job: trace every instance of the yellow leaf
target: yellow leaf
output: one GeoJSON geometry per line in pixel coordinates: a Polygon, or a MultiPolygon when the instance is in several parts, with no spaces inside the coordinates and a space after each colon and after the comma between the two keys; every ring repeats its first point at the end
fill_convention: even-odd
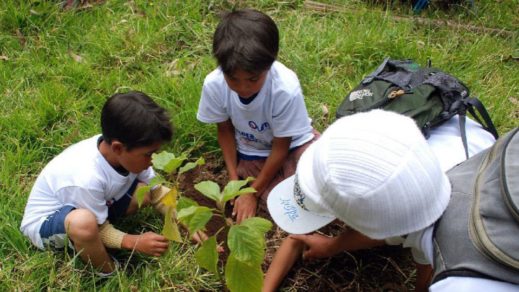
{"type": "Polygon", "coordinates": [[[177,204],[177,199],[178,191],[176,187],[174,187],[170,189],[170,190],[161,200],[161,201],[164,205],[169,207],[176,208],[177,204]]]}
{"type": "Polygon", "coordinates": [[[173,218],[173,215],[174,209],[170,207],[166,213],[165,218],[164,226],[161,234],[169,240],[178,242],[182,242],[181,236],[177,225],[173,218]]]}

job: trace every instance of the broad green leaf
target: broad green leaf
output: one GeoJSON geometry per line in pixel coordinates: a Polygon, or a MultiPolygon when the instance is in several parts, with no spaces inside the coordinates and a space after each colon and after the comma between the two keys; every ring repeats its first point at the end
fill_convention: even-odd
{"type": "Polygon", "coordinates": [[[250,187],[246,187],[248,188],[244,188],[234,193],[226,194],[224,194],[223,198],[223,202],[226,202],[240,195],[249,193],[253,193],[257,192],[254,188],[250,187]]]}
{"type": "Polygon", "coordinates": [[[181,174],[190,170],[197,166],[201,166],[201,165],[205,164],[205,159],[202,157],[200,157],[194,162],[187,163],[187,164],[180,168],[179,173],[181,174]]]}
{"type": "Polygon", "coordinates": [[[197,165],[197,164],[193,162],[190,162],[186,164],[179,169],[179,174],[181,174],[190,170],[196,167],[197,165]]]}
{"type": "Polygon", "coordinates": [[[152,154],[152,163],[155,169],[163,170],[170,161],[175,158],[175,154],[165,151],[163,151],[157,154],[152,154]]]}
{"type": "Polygon", "coordinates": [[[228,243],[229,248],[236,258],[244,262],[261,264],[264,258],[265,246],[265,233],[272,228],[272,223],[265,219],[258,217],[253,217],[245,220],[239,225],[233,225],[230,229],[228,235],[228,243]]]}
{"type": "Polygon", "coordinates": [[[161,201],[165,206],[173,207],[171,208],[175,209],[177,205],[177,197],[178,191],[176,187],[172,187],[169,192],[165,194],[161,201]]]}
{"type": "Polygon", "coordinates": [[[177,210],[179,210],[192,206],[198,206],[199,204],[195,201],[191,199],[184,196],[182,196],[178,199],[177,206],[177,210]]]}
{"type": "Polygon", "coordinates": [[[263,235],[272,228],[272,222],[266,219],[259,217],[253,217],[247,219],[243,221],[240,225],[249,227],[253,230],[257,231],[263,235]]]}
{"type": "Polygon", "coordinates": [[[218,253],[216,248],[217,246],[216,237],[212,236],[203,242],[200,248],[196,251],[195,256],[198,264],[203,268],[215,274],[218,274],[217,266],[218,258],[218,253]]]}
{"type": "Polygon", "coordinates": [[[174,209],[170,207],[166,213],[165,218],[164,227],[163,225],[162,235],[168,239],[169,240],[178,242],[182,242],[181,236],[178,227],[173,218],[173,213],[174,209]]]}
{"type": "Polygon", "coordinates": [[[198,158],[195,162],[196,165],[200,166],[205,164],[205,159],[203,157],[199,157],[201,158],[198,158]]]}
{"type": "Polygon", "coordinates": [[[234,257],[232,253],[231,253],[227,260],[225,267],[225,277],[228,288],[233,292],[252,292],[261,291],[263,283],[263,272],[261,268],[261,264],[255,265],[251,265],[243,262],[234,257]]]}
{"type": "Polygon", "coordinates": [[[196,231],[204,229],[206,224],[210,220],[213,215],[212,211],[210,208],[203,206],[192,206],[187,208],[181,209],[178,213],[177,217],[179,221],[186,225],[189,230],[190,234],[194,234],[196,231]]]}
{"type": "Polygon", "coordinates": [[[240,261],[251,264],[261,264],[264,258],[265,246],[265,240],[263,234],[248,227],[243,225],[232,225],[229,230],[227,244],[232,254],[240,261]]]}
{"type": "Polygon", "coordinates": [[[221,197],[220,190],[220,188],[218,184],[212,181],[203,181],[199,183],[197,183],[194,187],[194,188],[207,197],[215,201],[219,202],[221,197]]]}
{"type": "Polygon", "coordinates": [[[224,196],[228,194],[233,194],[237,192],[249,182],[246,180],[230,180],[224,188],[223,192],[224,196]]]}
{"type": "Polygon", "coordinates": [[[193,214],[198,210],[196,209],[200,206],[189,206],[191,207],[184,208],[179,210],[177,215],[177,219],[181,221],[183,219],[188,217],[193,216],[193,214]]]}
{"type": "Polygon", "coordinates": [[[174,173],[180,166],[184,161],[187,158],[184,156],[180,157],[179,157],[171,159],[164,167],[164,171],[169,174],[174,173]]]}
{"type": "Polygon", "coordinates": [[[137,200],[138,205],[140,208],[144,200],[146,193],[148,193],[151,189],[151,187],[149,186],[140,186],[136,191],[135,195],[137,200]]]}
{"type": "Polygon", "coordinates": [[[162,176],[158,175],[157,175],[151,179],[148,185],[149,186],[152,188],[157,185],[165,183],[166,181],[162,176]]]}
{"type": "Polygon", "coordinates": [[[228,194],[232,194],[238,192],[239,190],[250,182],[255,180],[255,178],[253,177],[247,177],[246,179],[242,180],[232,180],[228,182],[223,191],[224,196],[225,195],[228,194]]]}

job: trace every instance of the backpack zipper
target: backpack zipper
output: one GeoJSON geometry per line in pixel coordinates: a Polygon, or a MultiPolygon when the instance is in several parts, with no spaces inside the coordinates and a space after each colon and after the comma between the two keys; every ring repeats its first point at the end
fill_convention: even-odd
{"type": "Polygon", "coordinates": [[[364,112],[368,110],[374,109],[378,109],[383,107],[392,101],[395,100],[402,95],[406,93],[409,93],[409,91],[406,91],[397,86],[393,87],[389,87],[387,91],[384,94],[384,98],[378,102],[370,106],[364,108],[359,112],[364,112]],[[396,93],[394,97],[390,97],[392,93],[396,93]]]}

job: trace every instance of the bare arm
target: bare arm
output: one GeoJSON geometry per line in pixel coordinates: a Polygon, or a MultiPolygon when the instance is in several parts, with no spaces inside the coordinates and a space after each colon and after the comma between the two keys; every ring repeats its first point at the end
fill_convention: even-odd
{"type": "Polygon", "coordinates": [[[277,250],[265,276],[263,286],[263,292],[274,291],[277,289],[298,258],[300,258],[304,248],[304,243],[298,240],[292,239],[291,237],[287,237],[282,243],[278,250],[277,250]]]}
{"type": "Polygon", "coordinates": [[[307,235],[291,235],[285,239],[280,247],[276,252],[273,260],[265,276],[263,291],[275,291],[294,264],[297,259],[302,253],[304,259],[324,258],[333,256],[343,251],[352,251],[370,248],[386,244],[383,240],[377,240],[371,239],[352,229],[348,229],[337,237],[329,237],[315,233],[307,235]]]}
{"type": "Polygon", "coordinates": [[[148,232],[137,235],[125,233],[117,229],[107,221],[99,226],[99,233],[100,239],[104,246],[109,248],[133,250],[153,256],[160,256],[167,250],[169,243],[166,238],[153,232],[148,232]]]}
{"type": "Polygon", "coordinates": [[[355,251],[384,245],[386,243],[382,240],[374,240],[352,229],[349,229],[335,237],[330,237],[322,235],[316,233],[307,235],[290,235],[291,238],[304,242],[307,247],[303,254],[303,258],[307,259],[331,257],[343,251],[355,251]]]}
{"type": "Polygon", "coordinates": [[[274,137],[273,139],[271,152],[258,176],[251,186],[259,192],[263,191],[268,185],[283,165],[287,157],[288,157],[289,149],[292,139],[291,137],[274,137]]]}
{"type": "Polygon", "coordinates": [[[416,263],[417,274],[416,278],[415,291],[418,292],[423,292],[428,291],[428,287],[432,278],[433,272],[432,266],[430,265],[425,265],[416,263]]]}
{"type": "Polygon", "coordinates": [[[131,234],[125,234],[122,240],[121,247],[128,250],[134,250],[146,254],[153,256],[160,256],[167,250],[169,245],[169,241],[165,237],[160,235],[153,232],[147,232],[142,234],[137,235],[131,234]]]}
{"type": "Polygon", "coordinates": [[[235,138],[235,130],[230,119],[226,121],[217,124],[217,132],[218,142],[222,150],[222,152],[230,180],[238,180],[237,169],[237,150],[235,138]]]}
{"type": "MultiPolygon", "coordinates": [[[[282,138],[274,137],[272,144],[272,148],[271,152],[259,174],[251,186],[257,190],[257,192],[261,192],[265,189],[282,166],[286,159],[292,139],[291,137],[284,137],[282,138]]],[[[255,216],[258,197],[253,194],[244,194],[237,198],[233,212],[236,216],[238,224],[245,219],[255,216]]]]}

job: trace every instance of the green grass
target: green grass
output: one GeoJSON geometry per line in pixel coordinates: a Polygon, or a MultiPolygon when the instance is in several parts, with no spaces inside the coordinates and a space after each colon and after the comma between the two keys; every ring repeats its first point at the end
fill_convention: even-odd
{"type": "MultiPolygon", "coordinates": [[[[194,266],[192,247],[182,245],[172,248],[165,257],[154,259],[133,255],[127,271],[105,282],[97,282],[88,268],[65,254],[37,251],[18,231],[27,197],[35,178],[47,162],[67,146],[99,132],[99,112],[104,100],[113,93],[134,89],[146,92],[169,110],[176,128],[175,140],[167,147],[176,152],[194,146],[200,153],[216,151],[217,145],[213,127],[196,122],[197,107],[204,76],[215,68],[215,63],[211,56],[211,38],[218,19],[218,12],[233,6],[225,1],[129,1],[115,0],[83,10],[61,11],[56,2],[4,0],[0,4],[0,219],[0,258],[0,290],[151,290],[168,289],[187,290],[220,289],[217,280],[194,266]]],[[[459,6],[449,10],[426,9],[420,16],[432,20],[448,19],[459,23],[511,31],[507,36],[398,19],[395,16],[414,17],[407,2],[389,1],[325,1],[341,7],[341,12],[321,12],[305,8],[303,1],[241,1],[239,7],[252,6],[269,13],[278,24],[281,34],[281,49],[279,59],[298,74],[305,93],[307,107],[319,130],[323,130],[333,119],[335,109],[346,93],[379,63],[385,56],[414,59],[424,64],[430,58],[434,65],[460,77],[484,103],[501,133],[517,127],[519,118],[519,16],[519,1],[477,1],[474,8],[459,6]],[[329,109],[329,116],[323,116],[323,105],[329,109]]],[[[136,227],[149,220],[148,229],[159,230],[158,218],[150,213],[139,217],[136,227]]]]}

